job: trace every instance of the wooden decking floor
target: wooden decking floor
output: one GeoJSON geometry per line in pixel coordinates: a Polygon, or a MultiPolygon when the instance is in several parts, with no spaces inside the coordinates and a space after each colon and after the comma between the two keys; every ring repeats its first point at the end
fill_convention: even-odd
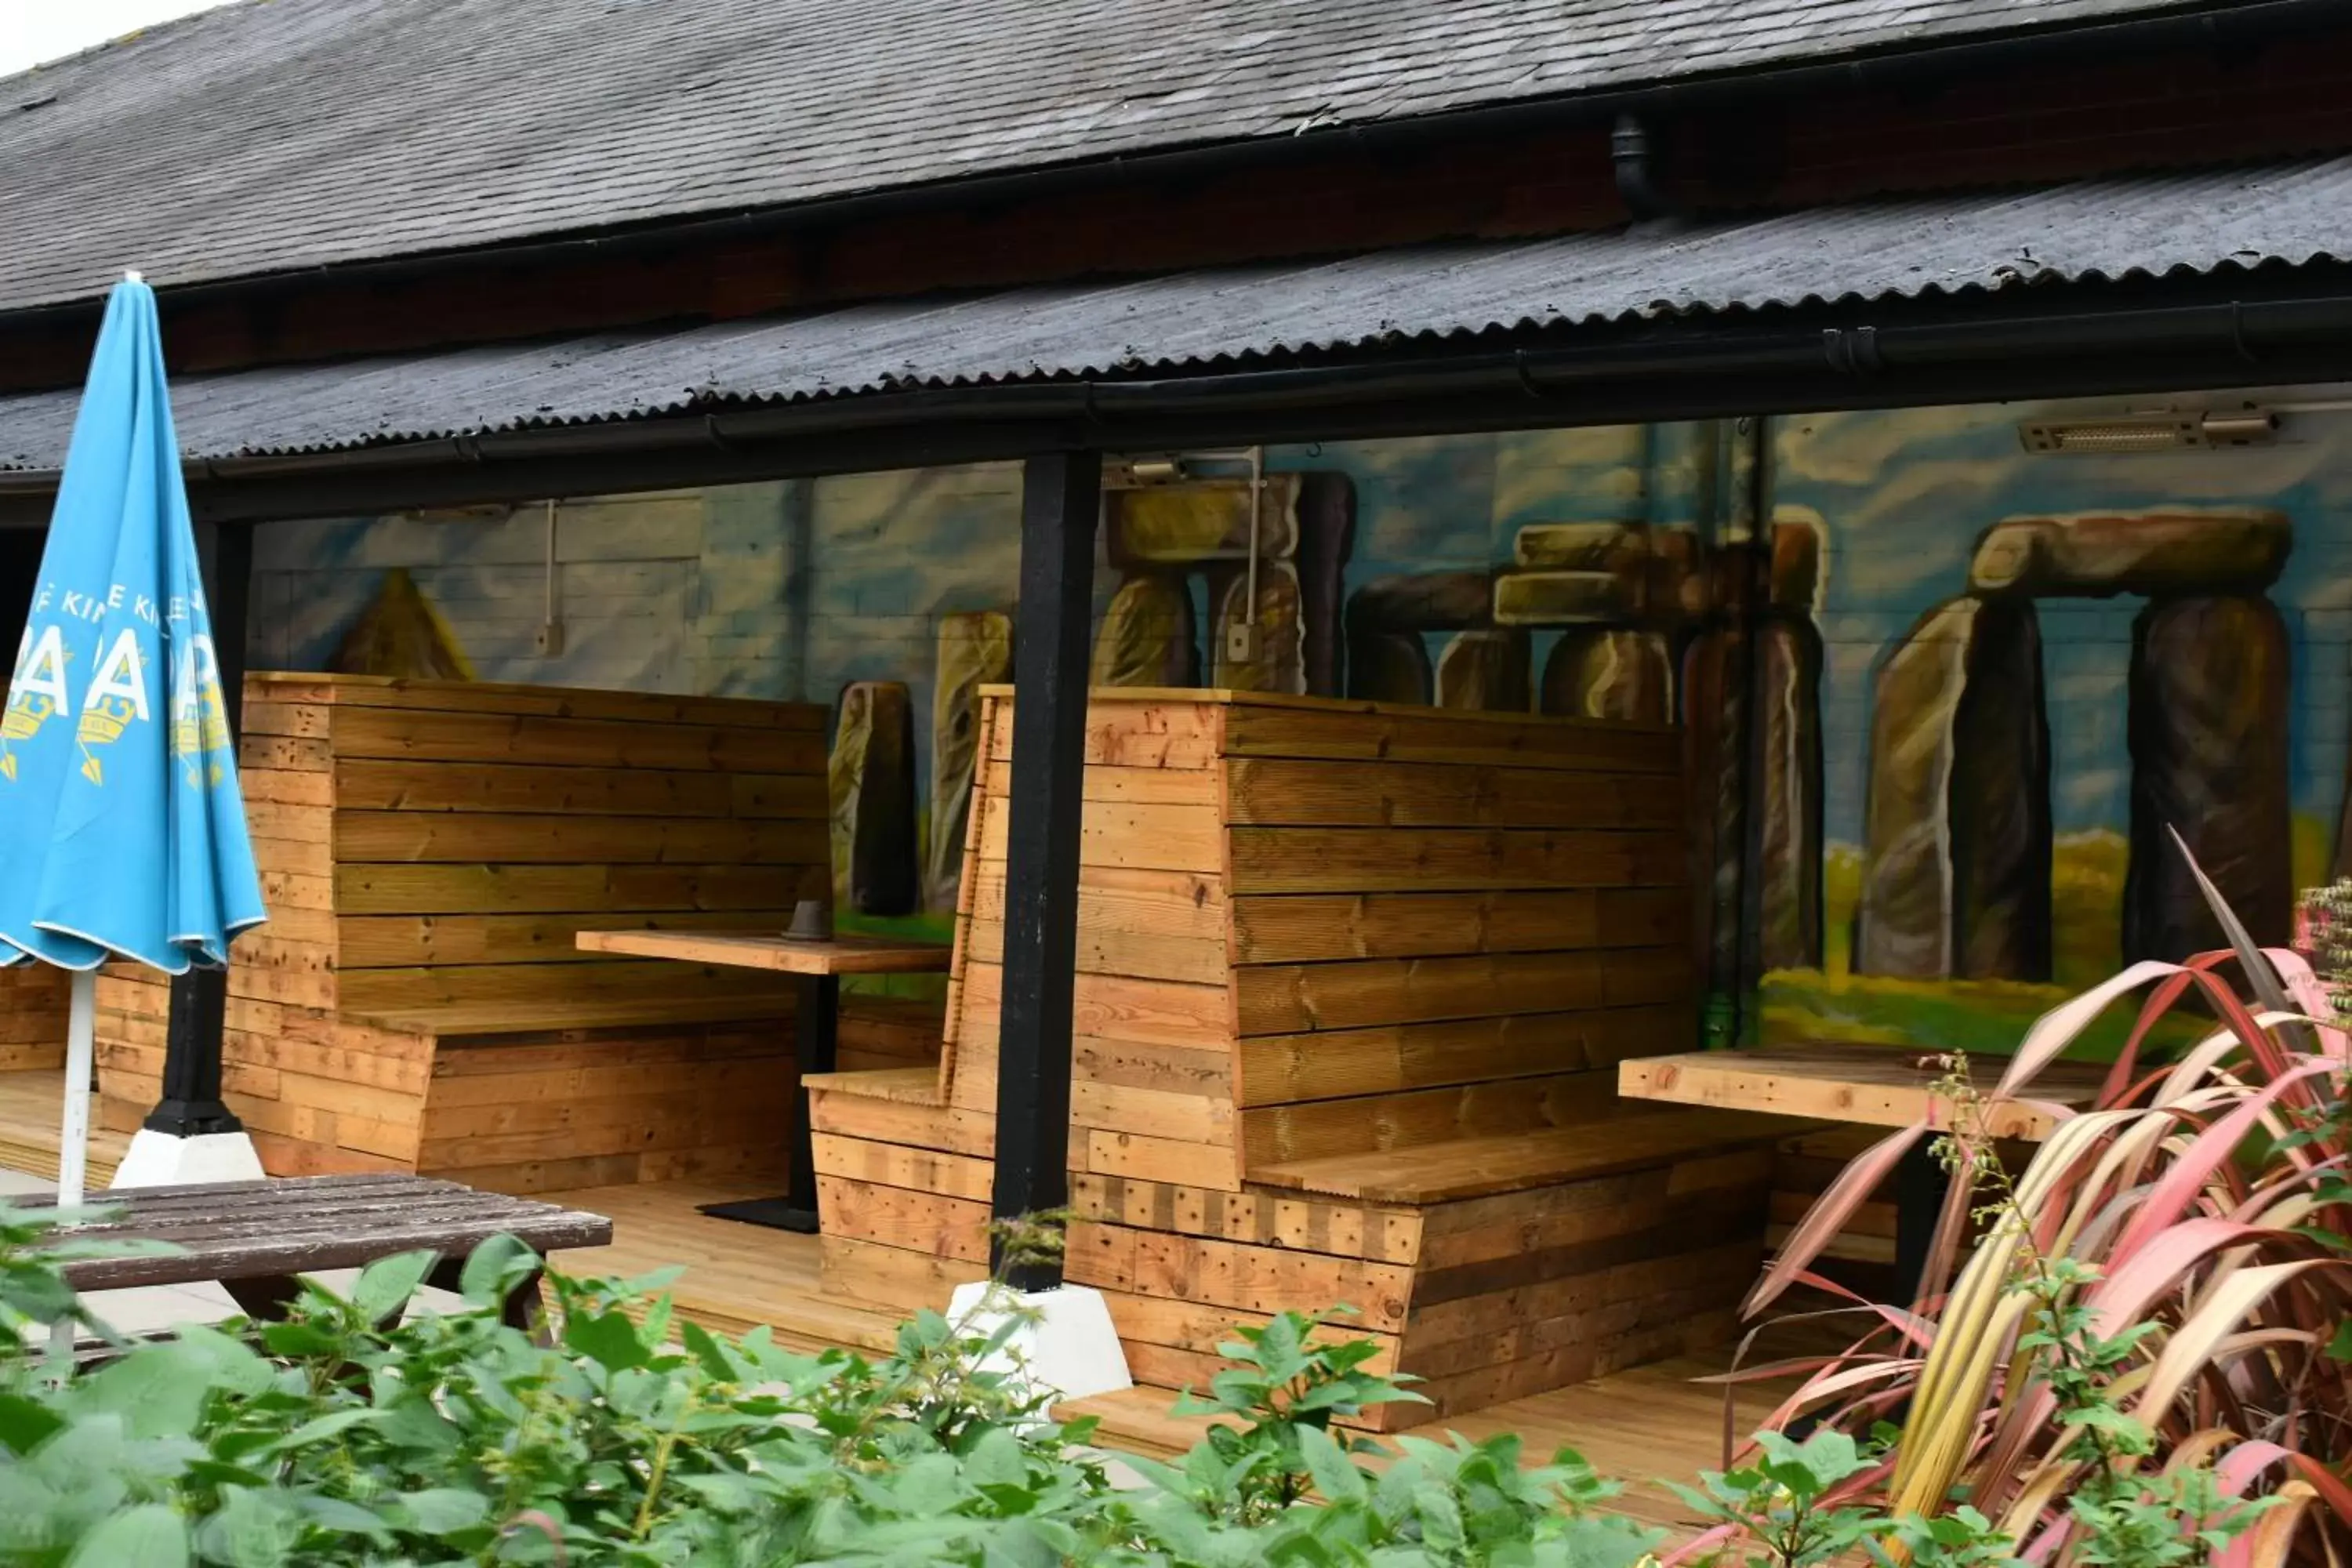
{"type": "MultiPolygon", "coordinates": [[[[737,1188],[685,1182],[539,1194],[545,1201],[607,1215],[615,1221],[614,1241],[607,1247],[568,1254],[562,1262],[569,1273],[629,1276],[675,1265],[686,1270],[669,1288],[679,1315],[735,1334],[765,1322],[780,1342],[813,1351],[830,1343],[879,1351],[890,1344],[897,1322],[892,1312],[819,1294],[816,1238],[716,1219],[694,1212],[698,1204],[748,1194],[737,1188]]],[[[1724,1421],[1722,1390],[1692,1382],[1727,1366],[1728,1350],[1709,1356],[1681,1358],[1494,1407],[1420,1432],[1433,1437],[1450,1428],[1477,1439],[1505,1430],[1522,1436],[1529,1462],[1547,1460],[1561,1446],[1576,1448],[1601,1473],[1627,1483],[1622,1510],[1654,1524],[1688,1525],[1692,1516],[1654,1481],[1661,1477],[1687,1481],[1702,1468],[1720,1468],[1724,1421]]],[[[1140,1388],[1076,1403],[1068,1413],[1097,1415],[1101,1446],[1160,1458],[1181,1451],[1196,1440],[1206,1423],[1168,1414],[1175,1395],[1165,1389],[1140,1388]]],[[[1738,1395],[1737,1429],[1742,1434],[1770,1407],[1772,1394],[1748,1386],[1738,1395]]]]}
{"type": "MultiPolygon", "coordinates": [[[[64,1076],[61,1070],[0,1071],[0,1168],[54,1181],[58,1175],[64,1076]]],[[[127,1136],[93,1128],[88,1146],[88,1184],[93,1190],[105,1186],[129,1146],[127,1136]]],[[[92,1116],[96,1116],[96,1097],[92,1097],[92,1116]]]]}
{"type": "MultiPolygon", "coordinates": [[[[681,1182],[533,1194],[553,1204],[608,1215],[616,1224],[612,1245],[563,1254],[560,1265],[571,1275],[635,1277],[674,1267],[684,1270],[668,1288],[680,1315],[732,1335],[766,1324],[780,1342],[809,1352],[835,1345],[881,1352],[893,1342],[898,1318],[887,1310],[825,1296],[819,1289],[817,1239],[709,1217],[696,1212],[699,1204],[750,1195],[740,1185],[681,1182]]],[[[1721,1392],[1692,1382],[1727,1365],[1727,1352],[1664,1363],[1482,1411],[1422,1433],[1454,1429],[1475,1438],[1510,1430],[1522,1436],[1530,1462],[1545,1459],[1561,1445],[1576,1448],[1601,1472],[1628,1483],[1623,1510],[1657,1524],[1687,1525],[1690,1517],[1655,1478],[1685,1479],[1719,1464],[1724,1421],[1721,1392]]],[[[0,1073],[0,1166],[53,1178],[56,1169],[61,1073],[0,1073]]],[[[1078,1403],[1072,1412],[1098,1415],[1102,1446],[1160,1458],[1194,1442],[1205,1423],[1170,1415],[1171,1391],[1143,1388],[1078,1403]]],[[[89,1158],[93,1187],[104,1184],[128,1143],[124,1137],[94,1131],[89,1158]]],[[[1771,1402],[1765,1391],[1740,1391],[1737,1428],[1743,1433],[1771,1402]]]]}
{"type": "Polygon", "coordinates": [[[810,1352],[834,1346],[879,1352],[893,1345],[898,1319],[891,1311],[821,1293],[818,1238],[701,1215],[698,1205],[757,1195],[739,1185],[683,1182],[577,1189],[538,1195],[549,1202],[605,1215],[614,1220],[614,1240],[606,1247],[571,1252],[559,1260],[563,1273],[630,1279],[673,1267],[685,1270],[667,1289],[679,1315],[718,1331],[738,1335],[766,1324],[780,1343],[810,1352]]]}

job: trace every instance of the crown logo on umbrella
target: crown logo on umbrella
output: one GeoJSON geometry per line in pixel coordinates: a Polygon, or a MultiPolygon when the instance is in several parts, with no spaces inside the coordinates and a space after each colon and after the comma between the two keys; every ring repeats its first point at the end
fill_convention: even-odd
{"type": "Polygon", "coordinates": [[[60,638],[47,636],[36,647],[27,632],[27,646],[4,712],[0,712],[0,776],[13,782],[20,776],[14,748],[36,739],[47,721],[62,710],[65,701],[64,668],[72,656],[60,638]]]}

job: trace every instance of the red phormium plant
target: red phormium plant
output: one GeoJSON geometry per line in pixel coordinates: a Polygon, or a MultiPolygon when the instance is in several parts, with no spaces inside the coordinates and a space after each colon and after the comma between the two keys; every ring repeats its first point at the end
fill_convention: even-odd
{"type": "Polygon", "coordinates": [[[1994,1087],[1979,1091],[1960,1069],[1942,1086],[1937,1118],[1884,1139],[1844,1171],[1795,1229],[1748,1301],[1759,1311],[1800,1282],[1845,1295],[1810,1267],[1907,1149],[1933,1138],[1955,1176],[1918,1301],[1906,1307],[1861,1303],[1874,1331],[1842,1355],[1778,1366],[1808,1374],[1769,1425],[1807,1417],[1860,1435],[1886,1421],[1901,1430],[1879,1463],[1845,1483],[1842,1499],[1885,1517],[1948,1518],[1972,1508],[2033,1563],[2213,1563],[2224,1568],[2347,1561],[2352,1526],[2352,1110],[2345,1101],[2352,1044],[2309,966],[2293,952],[2256,949],[2208,882],[2203,885],[2232,947],[2180,963],[2141,963],[2039,1019],[1994,1087]],[[2008,1101],[2032,1101],[2034,1080],[2112,1002],[2146,990],[2137,1023],[2091,1110],[2067,1113],[2013,1180],[1993,1160],[1982,1131],[2008,1101]],[[2203,1038],[2161,1063],[2145,1048],[2152,1030],[2196,997],[2210,1016],[2203,1038]],[[2152,1556],[2127,1546],[2135,1530],[2156,1541],[2168,1529],[2178,1545],[2152,1556]]]}

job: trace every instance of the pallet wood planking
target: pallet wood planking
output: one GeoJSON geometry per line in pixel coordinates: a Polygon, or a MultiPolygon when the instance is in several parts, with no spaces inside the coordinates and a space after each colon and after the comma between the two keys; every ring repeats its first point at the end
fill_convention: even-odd
{"type": "Polygon", "coordinates": [[[0,1072],[58,1069],[64,1065],[69,982],[66,973],[45,964],[25,964],[0,970],[0,1072]]]}
{"type": "MultiPolygon", "coordinates": [[[[1086,722],[1071,1100],[1069,1279],[1105,1290],[1138,1377],[1171,1385],[1210,1376],[1232,1322],[1277,1310],[1352,1305],[1387,1364],[1430,1375],[1434,1407],[1374,1412],[1377,1422],[1442,1415],[1685,1350],[1730,1331],[1730,1308],[1760,1258],[1777,1122],[1704,1112],[1659,1114],[1616,1099],[1616,1063],[1686,1042],[1696,1031],[1677,733],[1667,728],[1215,692],[1127,689],[1095,692],[1086,722]]],[[[899,1310],[933,1305],[983,1257],[1009,815],[1012,696],[983,693],[980,770],[968,841],[946,1052],[937,1075],[840,1073],[812,1084],[824,1176],[910,1194],[830,1206],[824,1216],[827,1289],[899,1310]]]]}
{"type": "MultiPolygon", "coordinates": [[[[241,780],[272,921],[235,947],[224,1068],[226,1092],[274,1173],[416,1170],[512,1192],[686,1178],[774,1180],[794,1106],[789,976],[581,953],[581,930],[782,931],[797,900],[829,891],[825,710],[813,705],[338,676],[255,674],[247,680],[241,780]]],[[[100,1116],[110,1128],[133,1127],[159,1094],[168,993],[160,977],[116,967],[100,979],[100,1116]]],[[[937,1049],[937,1009],[860,1005],[843,1020],[844,1058],[860,1066],[928,1059],[937,1049]]]]}

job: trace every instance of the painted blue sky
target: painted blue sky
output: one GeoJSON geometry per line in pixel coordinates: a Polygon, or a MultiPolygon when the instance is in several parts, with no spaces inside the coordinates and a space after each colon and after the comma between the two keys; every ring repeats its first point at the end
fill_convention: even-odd
{"type": "MultiPolygon", "coordinates": [[[[2170,507],[2278,509],[2293,521],[2296,546],[2273,595],[2294,639],[2295,689],[2292,713],[2294,809],[2333,821],[2345,781],[2352,660],[2352,412],[2327,410],[2286,414],[2276,447],[2099,458],[2032,456],[2021,447],[2018,425],[2062,413],[2074,418],[2152,405],[2124,403],[2001,405],[1795,417],[1776,422],[1774,497],[1778,507],[1808,509],[1826,523],[1831,552],[1820,621],[1827,650],[1824,693],[1829,837],[1850,843],[1859,838],[1871,673],[1881,655],[1928,608],[1964,589],[1969,561],[1983,530],[2008,517],[2170,507]]],[[[2053,818],[2060,833],[2125,826],[2128,812],[2125,693],[2133,620],[2146,601],[2124,597],[2048,602],[2043,606],[2046,679],[2053,742],[2053,818]]],[[[2180,406],[2223,406],[2261,394],[2178,401],[2180,406]]],[[[2276,402],[2334,401],[2326,389],[2305,388],[2276,402]]]]}

